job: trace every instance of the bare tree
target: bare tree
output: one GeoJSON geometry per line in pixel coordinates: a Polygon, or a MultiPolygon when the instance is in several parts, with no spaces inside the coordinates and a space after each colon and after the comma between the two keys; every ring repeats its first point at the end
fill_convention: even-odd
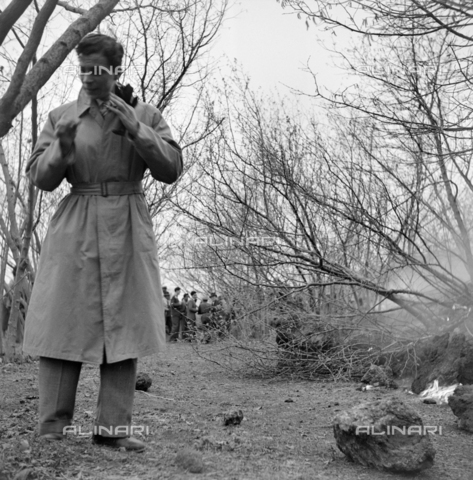
{"type": "Polygon", "coordinates": [[[357,149],[366,152],[376,171],[382,172],[389,181],[384,188],[389,211],[404,220],[388,237],[391,242],[390,262],[403,274],[390,282],[420,285],[436,295],[445,308],[430,310],[425,303],[429,315],[451,330],[457,322],[445,323],[461,311],[460,320],[467,318],[471,329],[471,305],[473,262],[471,247],[471,224],[472,184],[469,178],[472,151],[471,96],[472,9],[469,4],[451,1],[430,0],[423,2],[380,2],[375,0],[320,2],[316,0],[312,2],[280,2],[308,21],[346,29],[359,35],[359,42],[339,54],[348,70],[353,74],[353,83],[340,92],[329,92],[316,82],[316,96],[341,118],[350,118],[349,137],[357,149]]]}
{"type": "MultiPolygon", "coordinates": [[[[424,328],[441,327],[446,316],[451,316],[455,305],[469,305],[470,273],[470,230],[468,169],[471,148],[466,138],[455,137],[456,154],[452,156],[445,145],[445,131],[438,128],[435,119],[459,100],[455,93],[441,91],[455,83],[456,69],[442,62],[442,55],[435,54],[446,43],[441,38],[435,42],[425,41],[422,48],[445,69],[430,67],[424,77],[409,72],[419,53],[416,46],[398,67],[406,70],[397,77],[381,76],[382,84],[366,84],[364,88],[325,100],[339,109],[331,117],[332,132],[321,129],[315,120],[300,122],[281,111],[280,102],[257,98],[243,81],[226,93],[226,104],[221,113],[229,119],[209,145],[202,168],[205,178],[198,182],[192,212],[188,212],[195,222],[218,238],[235,240],[207,257],[212,265],[253,284],[280,288],[289,284],[294,288],[312,285],[322,292],[325,285],[337,284],[351,290],[351,298],[359,307],[363,289],[373,292],[372,305],[376,298],[385,298],[412,314],[424,328]],[[246,270],[256,267],[257,275],[247,276],[246,270]],[[348,106],[357,112],[357,117],[346,112],[348,106]],[[252,239],[251,245],[241,239],[252,239]],[[460,188],[460,180],[467,188],[460,188]]],[[[447,141],[452,152],[452,137],[447,141]]]]}
{"type": "Polygon", "coordinates": [[[288,7],[309,27],[311,23],[328,25],[332,27],[341,27],[353,32],[371,36],[389,37],[396,36],[417,37],[441,32],[453,34],[459,40],[472,41],[473,37],[469,30],[472,24],[473,8],[468,2],[461,2],[453,0],[413,0],[409,1],[397,0],[385,2],[378,0],[332,0],[328,1],[316,0],[307,1],[301,0],[276,0],[284,8],[288,7]]]}

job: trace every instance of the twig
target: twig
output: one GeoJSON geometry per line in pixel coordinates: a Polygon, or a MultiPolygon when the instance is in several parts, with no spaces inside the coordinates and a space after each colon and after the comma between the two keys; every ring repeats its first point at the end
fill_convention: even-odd
{"type": "Polygon", "coordinates": [[[176,400],[172,398],[164,397],[152,394],[146,392],[141,390],[137,390],[137,391],[149,396],[153,397],[167,400],[172,401],[176,401],[176,400]]]}
{"type": "Polygon", "coordinates": [[[82,15],[83,14],[87,11],[86,10],[82,8],[76,7],[73,6],[64,1],[59,0],[57,3],[58,5],[71,12],[74,13],[82,15]]]}

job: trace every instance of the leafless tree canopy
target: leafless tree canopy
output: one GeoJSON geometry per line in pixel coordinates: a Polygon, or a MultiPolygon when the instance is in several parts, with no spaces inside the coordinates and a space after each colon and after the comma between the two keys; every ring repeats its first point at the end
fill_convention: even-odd
{"type": "Polygon", "coordinates": [[[402,2],[358,1],[354,2],[280,1],[286,12],[294,11],[302,20],[352,31],[359,41],[339,52],[340,60],[354,79],[338,92],[319,84],[314,72],[314,92],[310,95],[323,114],[309,119],[296,115],[280,101],[253,93],[246,78],[236,78],[219,91],[220,102],[208,101],[214,116],[226,120],[208,145],[201,176],[195,179],[195,202],[187,209],[189,235],[200,239],[187,252],[188,265],[252,284],[255,289],[312,289],[316,305],[343,292],[351,305],[367,308],[374,316],[390,311],[395,306],[404,310],[420,333],[453,328],[461,323],[470,331],[473,266],[471,243],[472,184],[470,179],[471,155],[471,8],[456,2],[402,2]]]}

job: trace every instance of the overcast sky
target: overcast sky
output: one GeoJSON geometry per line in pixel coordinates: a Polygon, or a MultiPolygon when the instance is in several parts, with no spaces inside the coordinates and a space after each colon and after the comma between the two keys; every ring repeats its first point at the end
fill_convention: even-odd
{"type": "MultiPolygon", "coordinates": [[[[283,84],[309,93],[314,91],[314,83],[312,77],[303,71],[309,63],[313,71],[317,73],[318,81],[324,84],[333,86],[340,82],[342,73],[332,66],[333,61],[330,53],[319,44],[319,39],[330,45],[334,35],[329,32],[312,25],[307,29],[304,21],[290,14],[290,8],[283,9],[276,0],[235,0],[234,4],[227,15],[227,19],[212,50],[214,56],[225,55],[231,60],[235,59],[241,64],[244,71],[251,77],[253,86],[271,89],[276,87],[282,91],[287,91],[283,84]]],[[[340,41],[343,36],[343,32],[338,31],[335,40],[340,41]]]]}

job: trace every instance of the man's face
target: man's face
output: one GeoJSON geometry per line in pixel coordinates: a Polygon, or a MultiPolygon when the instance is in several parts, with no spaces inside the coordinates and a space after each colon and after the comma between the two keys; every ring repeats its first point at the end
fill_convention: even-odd
{"type": "Polygon", "coordinates": [[[193,295],[192,293],[192,298],[195,300],[197,300],[197,295],[195,292],[193,295]]]}
{"type": "Polygon", "coordinates": [[[80,77],[84,90],[91,99],[107,100],[113,89],[118,76],[113,73],[113,69],[104,55],[97,53],[87,55],[79,55],[80,77]]]}

